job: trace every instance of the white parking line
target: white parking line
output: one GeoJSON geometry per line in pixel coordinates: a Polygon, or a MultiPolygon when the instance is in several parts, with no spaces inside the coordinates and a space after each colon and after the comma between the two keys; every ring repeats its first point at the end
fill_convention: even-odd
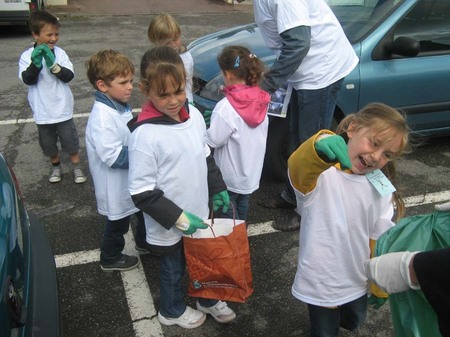
{"type": "MultiPolygon", "coordinates": [[[[141,264],[139,267],[129,271],[121,273],[122,281],[124,285],[125,293],[129,308],[135,334],[136,337],[164,337],[160,323],[156,318],[157,313],[144,271],[141,264]]],[[[77,265],[95,262],[99,261],[100,250],[96,250],[84,251],[55,256],[55,260],[57,268],[62,268],[77,265]]],[[[450,191],[443,191],[441,192],[432,193],[421,195],[413,196],[405,198],[405,207],[412,207],[434,203],[444,202],[450,200],[450,191]]],[[[254,236],[278,232],[272,228],[272,221],[256,224],[250,224],[248,228],[248,236],[254,236]]],[[[134,248],[134,239],[130,230],[125,237],[126,240],[125,253],[134,255],[138,255],[134,248]]]]}

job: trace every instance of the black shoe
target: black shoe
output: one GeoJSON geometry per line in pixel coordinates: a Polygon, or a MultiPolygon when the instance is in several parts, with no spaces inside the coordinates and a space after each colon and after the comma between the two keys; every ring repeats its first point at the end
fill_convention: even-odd
{"type": "Polygon", "coordinates": [[[104,271],[125,271],[130,270],[138,266],[139,265],[139,261],[138,257],[134,256],[130,256],[125,254],[122,254],[122,256],[120,260],[112,264],[100,264],[101,269],[104,271]]]}
{"type": "Polygon", "coordinates": [[[282,198],[280,194],[276,194],[278,195],[273,196],[263,199],[257,200],[257,204],[263,207],[273,209],[295,209],[297,204],[293,204],[289,202],[282,198]]]}
{"type": "Polygon", "coordinates": [[[135,250],[141,255],[151,254],[149,253],[151,252],[146,249],[147,248],[141,247],[136,244],[135,246],[135,250]]]}
{"type": "Polygon", "coordinates": [[[299,229],[300,227],[300,221],[301,217],[297,214],[287,213],[289,214],[284,214],[274,219],[272,226],[275,229],[281,231],[294,231],[299,229]]]}

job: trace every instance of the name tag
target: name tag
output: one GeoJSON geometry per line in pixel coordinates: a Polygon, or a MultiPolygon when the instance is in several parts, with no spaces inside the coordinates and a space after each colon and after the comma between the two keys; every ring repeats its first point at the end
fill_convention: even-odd
{"type": "Polygon", "coordinates": [[[373,171],[366,174],[367,178],[370,182],[376,189],[381,196],[384,196],[392,193],[396,191],[396,189],[389,180],[384,174],[381,170],[378,169],[373,171]]]}

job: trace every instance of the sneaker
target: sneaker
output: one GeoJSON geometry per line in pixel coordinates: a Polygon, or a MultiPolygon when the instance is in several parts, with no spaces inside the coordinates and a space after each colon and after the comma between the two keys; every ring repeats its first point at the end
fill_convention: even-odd
{"type": "Polygon", "coordinates": [[[149,252],[146,248],[142,247],[139,247],[136,243],[135,248],[135,250],[141,255],[143,255],[150,254],[150,250],[149,252]]]}
{"type": "Polygon", "coordinates": [[[122,256],[120,260],[115,263],[111,264],[100,264],[101,269],[104,271],[125,271],[130,270],[138,266],[139,265],[139,261],[138,257],[122,254],[122,256]]]}
{"type": "Polygon", "coordinates": [[[299,229],[300,227],[300,221],[301,217],[296,213],[292,212],[289,212],[289,213],[281,215],[274,219],[272,226],[275,229],[281,231],[294,231],[299,229]]]}
{"type": "Polygon", "coordinates": [[[56,183],[61,181],[61,166],[59,165],[53,167],[49,178],[49,182],[52,183],[56,183]]]}
{"type": "Polygon", "coordinates": [[[197,301],[196,305],[198,310],[199,310],[207,314],[210,314],[217,322],[222,323],[227,323],[235,319],[236,315],[234,311],[228,307],[227,303],[219,300],[214,306],[210,307],[204,307],[197,301]]]}
{"type": "Polygon", "coordinates": [[[297,204],[293,204],[287,201],[281,197],[281,194],[276,194],[278,195],[273,196],[263,199],[257,200],[257,204],[263,207],[271,209],[295,209],[297,204]]]}
{"type": "Polygon", "coordinates": [[[86,177],[83,172],[80,168],[76,168],[78,169],[74,169],[73,173],[74,175],[74,182],[78,184],[83,183],[86,181],[86,177]]]}
{"type": "Polygon", "coordinates": [[[206,319],[206,315],[202,312],[194,309],[188,306],[187,306],[185,311],[180,317],[176,318],[171,318],[165,317],[158,311],[158,319],[161,324],[168,326],[173,325],[177,325],[183,328],[188,329],[192,329],[198,327],[203,324],[206,319]]]}

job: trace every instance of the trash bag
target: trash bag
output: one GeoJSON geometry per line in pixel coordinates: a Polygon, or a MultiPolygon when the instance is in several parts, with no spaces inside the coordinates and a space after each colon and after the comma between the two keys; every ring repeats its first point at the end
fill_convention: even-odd
{"type": "MultiPolygon", "coordinates": [[[[375,248],[375,256],[379,256],[390,252],[409,251],[425,251],[443,248],[450,247],[450,212],[434,212],[427,214],[414,216],[401,219],[396,226],[385,232],[377,241],[375,248]]],[[[418,290],[409,290],[404,292],[390,295],[389,299],[392,319],[395,331],[397,337],[441,337],[438,326],[437,317],[433,309],[426,299],[422,291],[418,290]]]]}

